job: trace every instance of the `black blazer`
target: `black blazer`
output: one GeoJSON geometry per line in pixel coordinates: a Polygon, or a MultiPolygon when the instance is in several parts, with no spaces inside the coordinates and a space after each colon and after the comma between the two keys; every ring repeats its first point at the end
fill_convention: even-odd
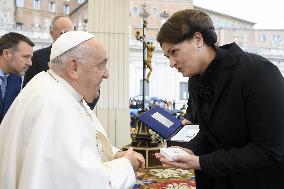
{"type": "Polygon", "coordinates": [[[37,74],[43,71],[47,71],[49,69],[48,64],[49,60],[50,62],[51,44],[49,47],[43,48],[38,50],[33,53],[32,62],[32,66],[27,70],[25,74],[23,83],[23,87],[37,74]]]}
{"type": "Polygon", "coordinates": [[[186,113],[184,117],[186,119],[190,121],[191,121],[192,124],[198,124],[197,114],[194,102],[193,102],[191,90],[191,81],[189,77],[188,84],[188,93],[189,93],[187,105],[186,113]]]}
{"type": "Polygon", "coordinates": [[[218,73],[218,80],[216,85],[212,103],[208,110],[208,115],[205,120],[201,115],[201,103],[198,96],[198,92],[194,84],[196,77],[192,77],[192,93],[198,114],[198,119],[200,127],[200,132],[193,140],[188,143],[187,147],[193,150],[199,157],[201,168],[202,180],[197,179],[197,186],[208,186],[196,188],[225,189],[250,189],[254,188],[261,189],[284,189],[284,183],[284,109],[284,80],[278,68],[263,57],[256,55],[243,52],[235,43],[220,47],[229,50],[221,61],[218,73]]]}

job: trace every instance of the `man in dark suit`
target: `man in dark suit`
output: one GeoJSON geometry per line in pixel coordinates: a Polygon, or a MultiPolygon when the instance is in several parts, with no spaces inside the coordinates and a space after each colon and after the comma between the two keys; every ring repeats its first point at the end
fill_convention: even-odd
{"type": "Polygon", "coordinates": [[[21,77],[25,72],[32,64],[31,60],[33,53],[32,48],[34,45],[34,43],[24,35],[17,33],[11,32],[2,36],[0,40],[0,100],[0,124],[3,118],[14,100],[20,91],[22,82],[21,77]]]}

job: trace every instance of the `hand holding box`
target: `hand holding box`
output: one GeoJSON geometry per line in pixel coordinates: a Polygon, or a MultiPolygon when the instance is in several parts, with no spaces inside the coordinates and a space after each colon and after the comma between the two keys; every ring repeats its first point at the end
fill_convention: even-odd
{"type": "Polygon", "coordinates": [[[191,155],[189,154],[185,151],[180,148],[161,148],[160,150],[160,154],[165,157],[168,161],[174,161],[175,157],[180,156],[187,156],[191,155]]]}

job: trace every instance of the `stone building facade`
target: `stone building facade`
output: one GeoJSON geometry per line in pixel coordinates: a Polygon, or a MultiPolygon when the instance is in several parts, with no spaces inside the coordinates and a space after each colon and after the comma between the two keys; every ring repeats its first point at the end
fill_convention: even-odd
{"type": "MultiPolygon", "coordinates": [[[[137,31],[142,32],[142,19],[146,19],[148,23],[148,28],[146,32],[147,40],[153,42],[156,47],[154,52],[152,61],[153,67],[153,72],[150,79],[150,83],[147,89],[148,96],[156,96],[164,99],[171,100],[175,99],[177,106],[181,105],[186,103],[187,95],[187,78],[184,78],[174,70],[169,67],[169,61],[165,59],[161,50],[155,39],[160,26],[165,22],[168,17],[176,11],[187,8],[199,9],[210,15],[213,21],[218,38],[219,45],[235,42],[239,45],[246,51],[256,53],[266,57],[279,67],[284,74],[284,46],[283,42],[284,36],[284,30],[254,29],[255,23],[210,10],[195,6],[193,0],[130,0],[129,11],[129,45],[130,49],[129,54],[129,97],[140,95],[142,91],[142,44],[134,38],[137,31]]],[[[49,35],[49,29],[52,18],[57,15],[69,15],[77,30],[83,30],[88,31],[87,25],[88,21],[88,0],[17,0],[13,1],[7,0],[0,0],[0,35],[10,31],[18,31],[28,36],[34,41],[36,45],[35,49],[41,48],[47,46],[51,43],[51,39],[49,35]]],[[[94,10],[100,11],[99,7],[94,10]]]]}

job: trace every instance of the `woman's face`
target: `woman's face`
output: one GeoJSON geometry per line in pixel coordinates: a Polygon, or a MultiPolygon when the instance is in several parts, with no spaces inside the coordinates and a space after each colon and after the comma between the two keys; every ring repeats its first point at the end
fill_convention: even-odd
{"type": "Polygon", "coordinates": [[[190,77],[198,74],[202,74],[205,70],[207,66],[205,60],[205,55],[203,45],[203,40],[199,40],[194,37],[191,39],[185,40],[179,43],[175,44],[167,42],[163,42],[162,45],[162,49],[164,53],[165,56],[169,58],[170,62],[170,66],[175,68],[185,77],[190,77]]]}

